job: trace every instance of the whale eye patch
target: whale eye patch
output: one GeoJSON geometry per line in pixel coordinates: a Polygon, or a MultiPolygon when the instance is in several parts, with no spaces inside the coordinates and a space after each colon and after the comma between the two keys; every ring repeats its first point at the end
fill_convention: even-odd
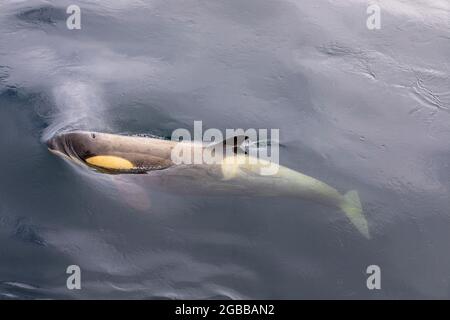
{"type": "Polygon", "coordinates": [[[135,169],[135,167],[133,163],[128,160],[121,157],[105,155],[99,155],[101,156],[96,156],[90,157],[85,159],[86,163],[87,163],[93,166],[105,169],[112,170],[130,170],[135,169]]]}

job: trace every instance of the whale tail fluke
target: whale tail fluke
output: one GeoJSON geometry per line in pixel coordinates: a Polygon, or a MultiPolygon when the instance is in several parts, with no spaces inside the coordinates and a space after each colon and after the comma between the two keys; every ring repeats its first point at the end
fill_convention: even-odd
{"type": "Polygon", "coordinates": [[[342,203],[340,207],[345,213],[352,223],[357,229],[360,232],[368,239],[370,239],[370,235],[367,221],[364,215],[358,193],[354,190],[348,192],[344,195],[342,203]]]}

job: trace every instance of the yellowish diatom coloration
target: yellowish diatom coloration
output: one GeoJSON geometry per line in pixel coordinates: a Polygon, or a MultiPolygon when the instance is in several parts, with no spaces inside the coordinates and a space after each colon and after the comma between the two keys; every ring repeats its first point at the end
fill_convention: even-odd
{"type": "Polygon", "coordinates": [[[132,163],[128,160],[120,157],[112,156],[95,156],[87,159],[86,160],[87,163],[91,165],[107,169],[122,170],[133,169],[134,167],[133,163],[132,163]]]}

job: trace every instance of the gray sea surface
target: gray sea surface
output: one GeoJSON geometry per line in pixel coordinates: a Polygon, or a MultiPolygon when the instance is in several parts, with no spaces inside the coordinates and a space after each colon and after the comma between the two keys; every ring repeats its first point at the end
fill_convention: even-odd
{"type": "Polygon", "coordinates": [[[0,298],[43,299],[71,298],[76,299],[228,298],[287,299],[323,298],[346,299],[450,298],[450,0],[190,0],[14,1],[0,0],[0,298]],[[174,128],[192,129],[195,120],[203,121],[204,128],[274,128],[280,130],[280,164],[327,182],[342,193],[357,189],[373,237],[369,241],[361,236],[341,211],[300,199],[222,196],[213,198],[202,194],[184,195],[131,185],[120,188],[99,172],[72,166],[49,152],[44,141],[59,131],[78,129],[127,134],[146,134],[169,138],[174,128]],[[81,7],[81,30],[68,30],[66,8],[73,3],[81,7]],[[367,29],[367,7],[375,2],[381,9],[381,30],[367,29]],[[78,265],[81,269],[81,290],[67,290],[67,266],[78,265]],[[367,266],[378,265],[381,269],[381,290],[367,290],[367,266]],[[142,201],[143,193],[151,206],[144,210],[135,205],[134,195],[142,201]]]}

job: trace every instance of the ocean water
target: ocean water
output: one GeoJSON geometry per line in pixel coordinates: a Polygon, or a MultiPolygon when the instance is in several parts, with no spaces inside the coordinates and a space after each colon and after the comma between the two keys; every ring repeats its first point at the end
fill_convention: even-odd
{"type": "Polygon", "coordinates": [[[14,1],[0,0],[0,297],[25,299],[58,298],[88,299],[217,298],[303,299],[308,298],[357,299],[450,298],[450,58],[450,2],[446,0],[347,0],[284,0],[14,1]],[[369,241],[360,236],[341,211],[298,199],[223,196],[211,197],[201,194],[184,195],[158,190],[153,186],[118,181],[86,168],[76,168],[48,152],[44,141],[59,131],[79,129],[128,134],[146,134],[167,137],[177,128],[192,129],[195,120],[202,120],[205,128],[271,128],[280,129],[280,163],[325,182],[344,192],[357,189],[373,236],[369,241]],[[381,30],[369,30],[366,25],[368,5],[375,3],[381,7],[381,30]],[[76,3],[81,9],[81,30],[68,30],[66,7],[76,3]],[[80,266],[82,290],[69,290],[66,285],[68,265],[80,266]],[[381,271],[381,290],[368,290],[366,267],[377,264],[381,271]]]}

